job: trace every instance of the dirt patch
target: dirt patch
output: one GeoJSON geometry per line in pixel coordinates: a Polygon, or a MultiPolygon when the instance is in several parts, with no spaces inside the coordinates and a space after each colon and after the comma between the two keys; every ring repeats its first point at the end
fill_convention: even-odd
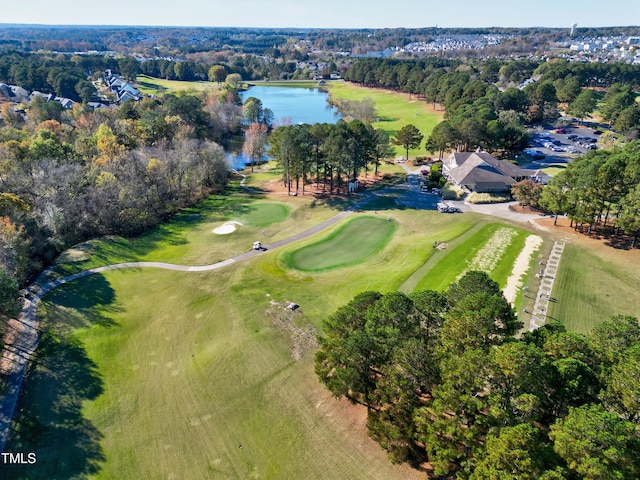
{"type": "MultiPolygon", "coordinates": [[[[632,237],[624,235],[614,235],[609,231],[604,231],[601,227],[593,228],[592,233],[588,234],[586,228],[576,230],[570,226],[570,220],[566,217],[559,217],[555,226],[553,217],[538,218],[530,222],[540,230],[551,232],[564,241],[585,246],[602,257],[619,259],[625,262],[640,262],[640,248],[630,248],[632,237]]],[[[640,242],[636,243],[640,246],[640,242]]]]}
{"type": "MultiPolygon", "coordinates": [[[[264,193],[274,195],[288,195],[306,198],[325,198],[330,196],[335,197],[347,197],[347,184],[343,183],[341,185],[340,194],[337,193],[336,183],[334,183],[334,192],[332,196],[330,193],[329,183],[323,186],[322,182],[308,181],[305,185],[304,196],[302,190],[302,184],[299,185],[298,190],[296,195],[295,184],[291,186],[291,193],[281,179],[272,179],[267,182],[256,184],[256,187],[263,191],[264,193]]],[[[362,175],[358,178],[359,187],[357,193],[362,192],[376,183],[383,180],[383,175],[379,174],[375,178],[372,172],[366,176],[362,175]]]]}
{"type": "Polygon", "coordinates": [[[62,253],[59,258],[59,261],[72,263],[85,261],[90,258],[90,253],[80,248],[71,248],[62,253]]]}
{"type": "Polygon", "coordinates": [[[265,313],[271,319],[273,324],[278,330],[286,333],[290,337],[291,347],[291,356],[295,361],[299,361],[307,350],[315,350],[317,347],[317,331],[313,326],[309,325],[302,327],[295,325],[303,322],[304,315],[300,308],[293,310],[289,310],[286,306],[288,302],[282,303],[271,301],[265,313]]]}
{"type": "Polygon", "coordinates": [[[0,375],[8,375],[12,371],[16,355],[17,355],[14,344],[20,339],[20,334],[23,328],[22,324],[17,319],[7,319],[5,324],[4,347],[1,353],[0,362],[0,375]]]}
{"type": "Polygon", "coordinates": [[[517,213],[530,214],[540,214],[540,211],[539,211],[528,206],[524,206],[517,204],[510,206],[510,210],[511,210],[517,213]]]}

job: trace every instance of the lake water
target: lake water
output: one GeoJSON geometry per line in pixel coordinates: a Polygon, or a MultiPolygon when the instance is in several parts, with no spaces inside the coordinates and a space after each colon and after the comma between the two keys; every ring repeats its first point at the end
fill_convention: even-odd
{"type": "Polygon", "coordinates": [[[275,122],[281,123],[281,118],[290,119],[287,123],[295,124],[302,123],[335,123],[342,117],[337,110],[327,102],[328,94],[317,89],[267,86],[254,86],[240,94],[243,102],[249,97],[255,97],[261,100],[264,107],[273,110],[275,122]]]}
{"type": "MultiPolygon", "coordinates": [[[[264,108],[273,110],[275,122],[288,124],[309,123],[335,123],[342,117],[336,108],[328,104],[328,94],[317,89],[268,86],[255,86],[240,93],[243,102],[249,97],[255,97],[261,100],[264,108]]],[[[240,154],[229,153],[226,158],[232,169],[240,170],[245,167],[247,160],[240,154]]]]}

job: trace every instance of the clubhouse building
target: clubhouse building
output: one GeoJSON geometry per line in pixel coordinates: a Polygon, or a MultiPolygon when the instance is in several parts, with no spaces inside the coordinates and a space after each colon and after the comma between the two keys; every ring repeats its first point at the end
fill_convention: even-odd
{"type": "Polygon", "coordinates": [[[475,152],[454,152],[443,161],[442,173],[448,181],[470,192],[484,193],[509,191],[513,184],[528,178],[540,183],[547,183],[551,178],[539,170],[526,170],[519,167],[506,160],[500,160],[483,151],[475,152]]]}

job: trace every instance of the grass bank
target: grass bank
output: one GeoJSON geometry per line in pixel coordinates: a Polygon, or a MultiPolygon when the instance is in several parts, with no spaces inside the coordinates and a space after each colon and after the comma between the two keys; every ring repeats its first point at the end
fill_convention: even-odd
{"type": "MultiPolygon", "coordinates": [[[[333,82],[328,84],[330,96],[335,99],[348,100],[361,100],[366,97],[370,97],[375,103],[378,121],[371,123],[374,127],[383,130],[392,137],[405,125],[414,124],[426,139],[437,124],[442,120],[444,112],[434,111],[430,105],[414,96],[410,100],[408,94],[400,93],[384,90],[361,87],[345,82],[333,82]]],[[[409,151],[410,157],[425,155],[425,150],[422,146],[409,151]]],[[[397,155],[405,155],[403,147],[396,147],[397,155]]]]}
{"type": "Polygon", "coordinates": [[[144,94],[149,94],[158,95],[166,93],[172,93],[182,91],[197,91],[218,92],[221,90],[219,85],[214,82],[207,82],[201,81],[195,82],[185,81],[169,80],[161,79],[144,75],[137,75],[135,83],[140,92],[144,94]]]}

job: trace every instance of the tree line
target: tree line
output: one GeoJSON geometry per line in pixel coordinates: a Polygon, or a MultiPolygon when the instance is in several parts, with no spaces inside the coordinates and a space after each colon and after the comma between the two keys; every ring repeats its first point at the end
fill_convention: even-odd
{"type": "Polygon", "coordinates": [[[446,124],[439,126],[430,148],[437,152],[455,145],[464,148],[480,147],[497,153],[512,154],[526,146],[526,134],[523,125],[558,118],[558,105],[582,120],[594,112],[601,100],[600,110],[604,120],[609,122],[612,128],[632,139],[637,137],[640,129],[640,108],[635,100],[634,88],[640,86],[640,66],[624,64],[572,63],[557,59],[549,62],[540,63],[528,60],[509,60],[489,59],[479,63],[429,57],[419,60],[365,59],[354,62],[345,73],[345,79],[365,86],[397,90],[419,96],[434,105],[444,107],[446,124]],[[532,78],[538,79],[520,88],[518,84],[532,78]]]}
{"type": "Polygon", "coordinates": [[[483,272],[470,272],[443,292],[421,291],[410,294],[363,292],[326,319],[315,361],[315,372],[331,393],[367,407],[367,431],[387,451],[392,462],[408,462],[416,466],[428,462],[436,478],[486,479],[511,478],[538,480],[637,478],[640,473],[638,459],[640,410],[638,378],[640,371],[640,326],[636,318],[616,317],[595,327],[588,336],[567,332],[561,324],[550,323],[517,339],[515,335],[521,325],[497,284],[483,272]]]}
{"type": "Polygon", "coordinates": [[[340,193],[343,186],[357,178],[363,170],[367,173],[372,167],[376,176],[381,159],[392,157],[394,153],[388,136],[384,131],[376,129],[358,120],[348,122],[341,120],[334,124],[306,124],[281,126],[271,133],[269,140],[270,149],[269,154],[275,158],[283,173],[283,180],[289,192],[302,190],[304,195],[306,182],[313,177],[318,186],[321,182],[323,191],[328,188],[329,193],[340,193]]]}
{"type": "Polygon", "coordinates": [[[30,102],[27,119],[3,106],[0,137],[0,314],[11,316],[16,314],[17,289],[54,260],[58,253],[78,242],[104,235],[134,235],[160,223],[185,206],[193,205],[226,184],[228,177],[228,168],[223,147],[219,144],[240,131],[242,120],[241,107],[234,102],[203,95],[171,94],[158,99],[146,99],[138,103],[128,102],[117,108],[93,110],[79,103],[71,111],[57,112],[52,119],[38,102],[30,102]]]}
{"type": "Polygon", "coordinates": [[[541,207],[556,215],[566,213],[575,229],[585,229],[589,233],[597,226],[614,234],[624,232],[633,237],[631,245],[633,249],[640,231],[640,141],[632,141],[621,147],[616,147],[610,150],[591,151],[569,164],[566,169],[557,174],[542,191],[538,202],[541,207]]]}

